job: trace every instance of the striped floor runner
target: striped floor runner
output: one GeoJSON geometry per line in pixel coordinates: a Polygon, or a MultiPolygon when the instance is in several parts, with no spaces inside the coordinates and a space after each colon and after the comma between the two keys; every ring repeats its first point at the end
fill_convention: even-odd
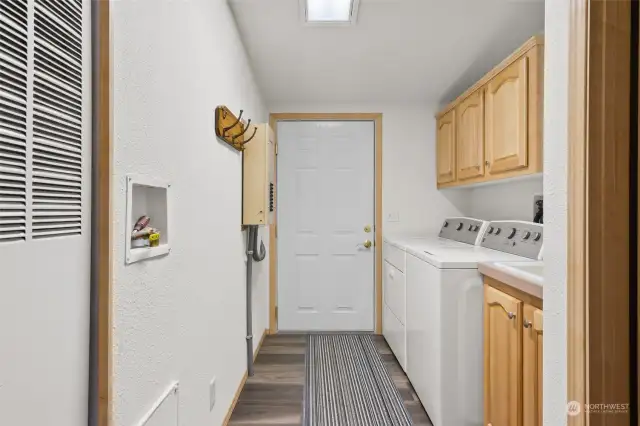
{"type": "Polygon", "coordinates": [[[305,399],[303,426],[403,426],[412,424],[411,418],[405,408],[401,397],[385,367],[370,335],[311,335],[307,337],[306,358],[305,399]]]}

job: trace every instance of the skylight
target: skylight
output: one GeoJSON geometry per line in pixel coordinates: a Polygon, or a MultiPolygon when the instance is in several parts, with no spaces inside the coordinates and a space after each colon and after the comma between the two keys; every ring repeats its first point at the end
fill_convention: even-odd
{"type": "Polygon", "coordinates": [[[355,21],[358,0],[305,0],[306,4],[306,9],[305,20],[309,23],[327,23],[348,24],[355,21]]]}

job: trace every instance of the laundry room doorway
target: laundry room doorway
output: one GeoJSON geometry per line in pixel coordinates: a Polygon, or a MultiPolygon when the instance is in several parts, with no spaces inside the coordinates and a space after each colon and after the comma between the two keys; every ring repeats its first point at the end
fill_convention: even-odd
{"type": "Polygon", "coordinates": [[[381,259],[380,229],[381,173],[380,144],[381,116],[377,114],[342,117],[338,114],[332,116],[278,117],[274,124],[277,137],[277,222],[273,234],[276,243],[271,245],[272,263],[271,302],[273,311],[271,329],[276,325],[278,331],[379,331],[380,274],[378,265],[381,259]]]}

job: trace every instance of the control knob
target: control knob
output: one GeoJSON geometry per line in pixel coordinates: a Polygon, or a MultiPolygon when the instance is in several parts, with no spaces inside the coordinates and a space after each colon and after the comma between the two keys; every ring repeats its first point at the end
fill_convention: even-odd
{"type": "Polygon", "coordinates": [[[473,230],[473,226],[471,223],[468,227],[468,231],[472,231],[473,230]]]}
{"type": "Polygon", "coordinates": [[[530,237],[531,236],[531,232],[529,231],[525,231],[522,238],[524,240],[528,240],[530,237]]]}
{"type": "Polygon", "coordinates": [[[508,236],[508,239],[512,239],[516,235],[517,229],[515,228],[511,228],[511,230],[508,236]]]}
{"type": "Polygon", "coordinates": [[[533,240],[535,241],[539,241],[541,239],[542,235],[540,232],[535,232],[533,236],[533,240]]]}
{"type": "Polygon", "coordinates": [[[478,232],[480,227],[478,226],[480,225],[475,225],[473,230],[474,232],[478,232]]]}
{"type": "Polygon", "coordinates": [[[499,235],[501,232],[501,228],[497,228],[496,232],[495,230],[495,235],[499,235]]]}
{"type": "Polygon", "coordinates": [[[457,227],[456,230],[459,231],[463,228],[463,224],[464,223],[460,222],[457,227]]]}
{"type": "Polygon", "coordinates": [[[494,230],[494,227],[492,226],[490,226],[488,232],[489,234],[493,234],[494,230]]]}
{"type": "Polygon", "coordinates": [[[444,228],[447,228],[449,226],[449,222],[447,221],[445,221],[444,224],[444,228]]]}

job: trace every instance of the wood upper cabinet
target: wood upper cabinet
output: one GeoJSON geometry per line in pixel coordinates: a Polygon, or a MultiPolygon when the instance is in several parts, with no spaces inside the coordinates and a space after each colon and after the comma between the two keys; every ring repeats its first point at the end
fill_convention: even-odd
{"type": "Polygon", "coordinates": [[[437,125],[437,161],[438,179],[437,184],[439,188],[458,186],[510,178],[542,172],[543,147],[542,136],[544,57],[543,38],[537,36],[532,38],[436,115],[437,125]],[[455,147],[450,146],[453,136],[455,140],[455,147]],[[455,148],[454,158],[450,155],[455,148]],[[450,128],[452,122],[455,128],[450,128]]]}
{"type": "Polygon", "coordinates": [[[455,111],[451,110],[437,120],[436,160],[437,176],[437,183],[440,184],[452,182],[456,180],[456,168],[455,161],[456,157],[455,120],[455,111]]]}
{"type": "Polygon", "coordinates": [[[484,164],[485,160],[484,155],[485,146],[484,107],[484,90],[480,89],[470,95],[456,107],[456,140],[457,162],[457,178],[461,180],[482,176],[484,175],[484,164]]]}
{"type": "Polygon", "coordinates": [[[525,303],[523,311],[523,325],[524,329],[523,340],[523,426],[542,426],[542,417],[543,353],[543,322],[542,311],[525,303]]]}
{"type": "Polygon", "coordinates": [[[484,329],[484,358],[485,374],[484,387],[485,409],[484,413],[485,425],[500,426],[519,426],[521,413],[519,398],[522,380],[522,327],[521,322],[522,302],[485,284],[484,329]]]}
{"type": "Polygon", "coordinates": [[[489,173],[494,174],[524,168],[528,165],[528,61],[526,56],[512,64],[497,75],[488,83],[486,95],[486,133],[488,169],[489,173]]]}

